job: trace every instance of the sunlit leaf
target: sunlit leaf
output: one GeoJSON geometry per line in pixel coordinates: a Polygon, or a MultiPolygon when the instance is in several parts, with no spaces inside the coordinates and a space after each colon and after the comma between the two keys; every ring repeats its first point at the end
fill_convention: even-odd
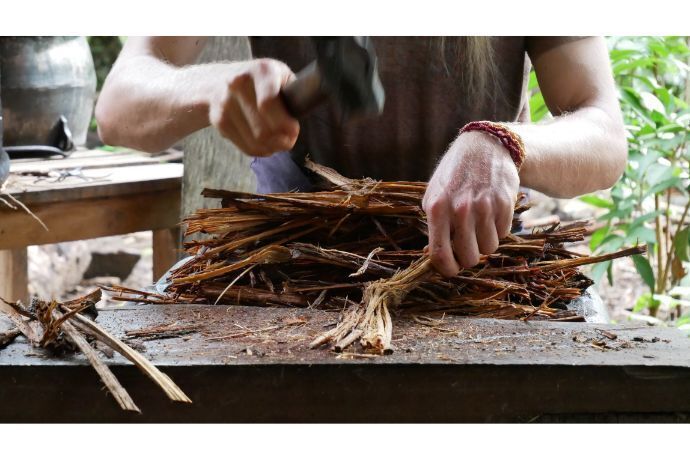
{"type": "Polygon", "coordinates": [[[651,196],[658,193],[662,192],[670,188],[676,187],[681,184],[682,180],[680,177],[673,177],[663,181],[656,184],[645,192],[644,196],[651,196]]]}
{"type": "Polygon", "coordinates": [[[603,276],[607,271],[609,267],[612,263],[612,261],[604,261],[606,262],[601,262],[593,265],[592,270],[591,268],[590,276],[593,281],[598,284],[603,276]]]}
{"type": "Polygon", "coordinates": [[[647,258],[641,255],[633,255],[632,258],[637,271],[640,276],[650,289],[650,291],[654,292],[655,282],[655,278],[653,270],[647,258]]]}
{"type": "Polygon", "coordinates": [[[626,236],[625,241],[626,244],[630,244],[643,242],[652,244],[656,243],[656,237],[655,232],[651,229],[641,225],[635,227],[631,230],[630,230],[626,236]]]}
{"type": "Polygon", "coordinates": [[[595,195],[585,195],[580,197],[579,196],[579,200],[583,202],[591,205],[596,207],[609,209],[613,208],[614,204],[610,201],[595,195]]]}
{"type": "Polygon", "coordinates": [[[612,252],[617,250],[621,248],[625,241],[625,239],[623,236],[616,234],[612,234],[605,237],[598,246],[598,250],[601,252],[612,252]]]}
{"type": "Polygon", "coordinates": [[[653,219],[658,216],[663,214],[665,212],[662,210],[656,210],[639,216],[632,221],[629,228],[633,228],[638,226],[653,219]]]}
{"type": "Polygon", "coordinates": [[[633,308],[633,312],[639,312],[645,309],[650,307],[655,308],[661,306],[661,301],[654,295],[650,292],[642,294],[637,300],[633,308]]]}
{"type": "Polygon", "coordinates": [[[666,111],[663,103],[653,94],[647,91],[639,92],[640,102],[645,108],[650,111],[656,111],[660,113],[665,115],[666,111]]]}
{"type": "Polygon", "coordinates": [[[620,89],[620,93],[622,100],[626,103],[641,117],[649,123],[654,123],[649,116],[648,110],[642,105],[640,96],[636,93],[634,89],[629,87],[624,87],[620,89]]]}
{"type": "Polygon", "coordinates": [[[590,238],[590,248],[592,251],[596,250],[603,240],[608,234],[610,229],[608,225],[593,232],[590,238]]]}

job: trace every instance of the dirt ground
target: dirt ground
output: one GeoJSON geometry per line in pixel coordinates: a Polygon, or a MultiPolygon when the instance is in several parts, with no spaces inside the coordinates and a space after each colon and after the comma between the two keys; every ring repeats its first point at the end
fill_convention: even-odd
{"type": "Polygon", "coordinates": [[[54,245],[37,246],[29,248],[29,292],[44,297],[54,297],[61,300],[73,298],[91,291],[101,285],[121,284],[138,289],[146,288],[153,283],[152,242],[151,232],[136,233],[54,245]],[[127,277],[123,279],[117,276],[107,275],[90,278],[83,277],[90,263],[91,256],[94,252],[113,254],[124,252],[138,256],[138,260],[127,277]]]}

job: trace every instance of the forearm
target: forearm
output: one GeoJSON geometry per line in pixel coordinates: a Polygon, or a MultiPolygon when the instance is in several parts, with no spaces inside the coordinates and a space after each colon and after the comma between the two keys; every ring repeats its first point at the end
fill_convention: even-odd
{"type": "Polygon", "coordinates": [[[624,170],[627,158],[627,145],[622,122],[616,111],[608,112],[595,106],[588,106],[544,123],[532,124],[515,124],[510,127],[521,136],[525,145],[526,157],[520,173],[521,185],[557,198],[568,198],[611,187],[618,179],[624,170]]]}
{"type": "Polygon", "coordinates": [[[107,80],[96,107],[96,116],[101,137],[106,144],[126,146],[147,151],[160,151],[172,145],[189,134],[209,125],[209,99],[214,83],[213,79],[222,76],[221,68],[229,64],[207,64],[179,67],[168,64],[152,56],[143,55],[132,57],[122,62],[117,63],[107,80]]]}

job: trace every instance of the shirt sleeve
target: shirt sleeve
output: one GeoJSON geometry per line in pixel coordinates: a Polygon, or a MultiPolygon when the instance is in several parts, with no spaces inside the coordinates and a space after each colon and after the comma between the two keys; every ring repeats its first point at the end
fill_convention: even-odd
{"type": "Polygon", "coordinates": [[[535,36],[531,37],[526,37],[526,42],[525,44],[526,50],[531,60],[533,61],[542,53],[550,50],[563,44],[587,38],[582,36],[575,37],[569,36],[535,36]]]}

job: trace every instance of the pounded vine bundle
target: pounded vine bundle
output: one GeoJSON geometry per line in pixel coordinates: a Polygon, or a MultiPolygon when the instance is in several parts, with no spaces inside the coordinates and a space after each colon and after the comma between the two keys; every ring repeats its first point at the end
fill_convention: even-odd
{"type": "MultiPolygon", "coordinates": [[[[307,193],[256,194],[206,189],[203,196],[221,199],[221,208],[199,210],[184,220],[187,236],[199,233],[208,238],[185,242],[185,249],[192,257],[170,273],[169,286],[164,294],[142,292],[116,287],[114,299],[154,303],[209,303],[337,309],[344,312],[339,325],[314,340],[312,346],[332,345],[337,351],[358,344],[364,351],[380,353],[392,351],[392,314],[442,312],[461,315],[510,319],[583,320],[566,308],[568,302],[580,296],[592,282],[577,269],[582,265],[645,252],[643,247],[634,247],[611,254],[590,257],[570,252],[563,244],[583,240],[586,232],[584,221],[564,226],[556,225],[526,234],[512,234],[502,240],[495,253],[481,258],[479,264],[463,271],[453,278],[445,279],[434,271],[423,250],[428,243],[426,217],[420,205],[427,185],[422,182],[385,182],[368,179],[348,179],[326,167],[307,161],[306,167],[321,180],[315,191],[307,193]]],[[[517,200],[514,220],[529,207],[517,200]]]]}

